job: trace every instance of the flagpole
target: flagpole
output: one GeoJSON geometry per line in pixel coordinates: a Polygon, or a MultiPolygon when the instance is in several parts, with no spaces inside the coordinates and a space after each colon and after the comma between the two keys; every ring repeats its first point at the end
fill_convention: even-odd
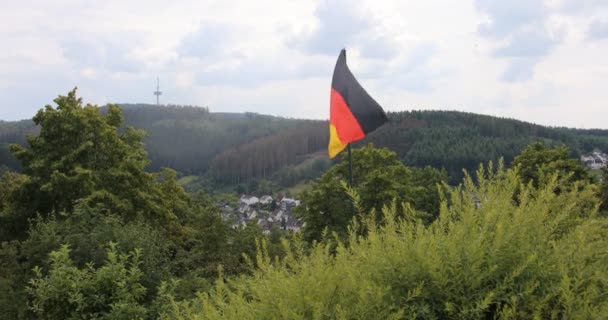
{"type": "Polygon", "coordinates": [[[349,142],[348,147],[349,165],[349,187],[352,188],[353,186],[353,181],[352,162],[352,156],[351,145],[349,142]]]}

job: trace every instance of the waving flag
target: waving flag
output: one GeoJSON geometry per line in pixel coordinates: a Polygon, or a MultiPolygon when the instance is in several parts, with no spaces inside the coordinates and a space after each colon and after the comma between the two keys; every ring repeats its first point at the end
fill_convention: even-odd
{"type": "Polygon", "coordinates": [[[379,104],[365,91],[355,78],[349,69],[346,63],[346,53],[344,49],[340,52],[334,71],[332,82],[330,105],[330,136],[328,150],[330,158],[333,158],[350,143],[364,138],[366,134],[376,129],[387,121],[386,114],[379,104]]]}

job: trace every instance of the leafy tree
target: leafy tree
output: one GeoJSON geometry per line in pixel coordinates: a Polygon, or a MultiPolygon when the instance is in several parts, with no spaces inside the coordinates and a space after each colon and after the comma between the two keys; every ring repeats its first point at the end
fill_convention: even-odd
{"type": "Polygon", "coordinates": [[[529,146],[520,153],[514,160],[512,165],[518,168],[519,174],[524,183],[532,182],[535,187],[544,184],[552,175],[557,174],[559,178],[566,178],[565,184],[570,185],[576,181],[591,181],[591,177],[586,169],[575,159],[570,158],[568,148],[564,146],[549,147],[542,143],[538,142],[529,146]]]}
{"type": "MultiPolygon", "coordinates": [[[[362,148],[353,150],[353,161],[354,183],[353,188],[360,196],[359,204],[361,212],[369,213],[373,210],[379,212],[383,206],[395,201],[398,203],[407,202],[420,211],[426,210],[427,216],[432,217],[439,213],[437,184],[445,180],[445,175],[431,168],[419,169],[408,168],[399,161],[395,153],[386,149],[377,149],[370,145],[362,148]]],[[[309,240],[319,240],[325,228],[343,235],[355,214],[355,209],[350,198],[343,187],[343,183],[348,180],[348,161],[345,155],[341,162],[328,171],[320,178],[312,183],[311,187],[302,194],[302,200],[304,204],[296,209],[298,214],[303,217],[307,224],[304,230],[305,238],[309,240]]]]}
{"type": "Polygon", "coordinates": [[[175,200],[180,194],[164,192],[162,181],[175,176],[169,172],[158,174],[147,173],[144,169],[148,163],[142,140],[145,132],[129,128],[121,131],[122,118],[120,107],[110,104],[104,114],[99,107],[88,104],[83,106],[82,99],[76,97],[76,88],[66,95],[55,98],[56,109],[49,105],[39,111],[33,119],[35,124],[40,126],[40,135],[27,137],[28,148],[17,145],[11,145],[11,150],[16,158],[20,160],[26,177],[22,187],[14,194],[16,210],[12,218],[15,225],[15,230],[26,230],[27,221],[37,213],[45,216],[52,212],[71,213],[76,206],[97,207],[120,215],[128,221],[141,215],[152,221],[166,223],[174,219],[175,200]]]}
{"type": "Polygon", "coordinates": [[[183,227],[179,238],[175,239],[177,246],[174,255],[174,273],[178,276],[184,276],[193,272],[198,276],[203,277],[216,276],[218,265],[226,263],[231,271],[236,267],[233,262],[233,252],[230,247],[230,241],[232,238],[232,231],[227,224],[223,223],[219,214],[205,195],[199,194],[197,199],[198,205],[192,207],[190,212],[181,219],[183,227]]]}
{"type": "Polygon", "coordinates": [[[139,283],[143,273],[139,270],[140,252],[136,250],[128,254],[120,254],[115,243],[110,243],[105,264],[97,268],[91,263],[82,269],[77,268],[69,257],[70,251],[69,246],[65,245],[50,254],[51,264],[48,274],[44,275],[40,267],[34,270],[36,277],[30,281],[27,291],[32,299],[31,309],[39,319],[142,319],[146,314],[146,309],[140,303],[145,293],[145,288],[139,283]]]}

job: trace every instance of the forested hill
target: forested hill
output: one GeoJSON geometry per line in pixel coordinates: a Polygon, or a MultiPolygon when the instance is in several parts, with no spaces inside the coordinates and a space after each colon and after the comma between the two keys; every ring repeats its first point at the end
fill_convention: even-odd
{"type": "Polygon", "coordinates": [[[566,144],[574,157],[597,149],[608,151],[608,130],[596,129],[587,130],[579,129],[548,127],[516,120],[476,114],[452,111],[412,111],[389,113],[390,122],[369,136],[363,143],[372,142],[378,146],[389,148],[397,153],[402,161],[411,166],[430,166],[447,169],[452,182],[460,181],[463,168],[471,171],[476,169],[480,163],[490,160],[496,161],[503,156],[507,165],[526,146],[535,141],[542,141],[548,144],[566,144]]]}
{"type": "Polygon", "coordinates": [[[250,170],[242,174],[251,177],[257,177],[275,170],[294,161],[296,157],[316,152],[326,145],[326,125],[321,121],[290,119],[252,113],[211,113],[205,108],[182,106],[122,105],[126,125],[144,129],[148,134],[145,140],[148,153],[152,163],[152,169],[163,167],[171,167],[181,172],[200,175],[232,162],[231,154],[237,155],[239,168],[243,167],[250,170]],[[272,148],[266,147],[268,141],[272,141],[272,148]],[[299,136],[306,139],[294,139],[299,136]]]}
{"type": "MultiPolygon", "coordinates": [[[[226,183],[241,183],[255,179],[281,179],[281,184],[295,183],[302,177],[317,173],[328,166],[328,161],[325,153],[328,129],[326,121],[292,119],[249,113],[214,113],[205,108],[186,106],[163,106],[122,104],[126,124],[147,131],[146,146],[154,170],[164,166],[173,168],[183,173],[200,175],[209,174],[226,183]],[[304,170],[307,174],[294,174],[293,170],[304,170]]],[[[597,149],[608,151],[608,130],[587,130],[547,127],[515,120],[453,111],[408,111],[389,114],[390,122],[354,146],[372,142],[378,146],[391,148],[407,165],[445,168],[453,181],[459,181],[463,168],[474,170],[480,163],[504,157],[507,163],[526,146],[534,141],[542,140],[551,144],[566,144],[572,151],[574,156],[597,149]]],[[[9,143],[23,143],[25,134],[34,134],[36,130],[31,121],[0,122],[0,164],[15,168],[16,163],[10,156],[6,148],[9,143]]]]}
{"type": "MultiPolygon", "coordinates": [[[[315,152],[324,148],[327,140],[327,124],[322,121],[292,119],[249,113],[211,113],[205,108],[189,106],[161,106],[138,104],[121,104],[126,125],[145,130],[147,134],[145,141],[151,163],[150,170],[156,170],[162,167],[170,167],[184,173],[201,175],[216,167],[221,170],[234,162],[234,156],[244,163],[233,164],[251,171],[242,173],[251,177],[275,170],[292,162],[297,162],[304,156],[315,152]]],[[[0,122],[0,166],[5,165],[13,169],[17,165],[8,152],[8,143],[25,143],[25,134],[35,134],[37,131],[30,120],[15,122],[0,122]]]]}

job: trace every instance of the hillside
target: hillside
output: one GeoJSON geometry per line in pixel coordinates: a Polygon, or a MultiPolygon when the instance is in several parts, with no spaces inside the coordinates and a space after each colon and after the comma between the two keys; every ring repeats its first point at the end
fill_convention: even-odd
{"type": "MultiPolygon", "coordinates": [[[[289,164],[298,156],[313,153],[324,148],[326,141],[326,130],[318,130],[327,126],[321,121],[317,121],[281,118],[251,113],[210,113],[207,109],[189,106],[163,106],[122,104],[125,125],[145,130],[147,134],[145,141],[151,162],[150,169],[157,170],[161,167],[170,167],[187,174],[203,175],[216,168],[222,172],[232,163],[230,158],[240,158],[239,147],[243,147],[248,155],[249,163],[244,166],[243,175],[262,177],[267,172],[274,171],[289,164]],[[262,162],[268,164],[268,168],[257,169],[262,162]],[[265,145],[264,152],[260,153],[257,145],[265,145]],[[299,144],[293,139],[298,136],[304,138],[299,144]],[[258,150],[255,154],[251,151],[251,147],[258,150]]],[[[25,143],[25,134],[35,134],[37,131],[30,120],[15,122],[0,122],[0,166],[4,165],[13,168],[17,168],[17,164],[7,150],[10,143],[25,143]]]]}
{"type": "Polygon", "coordinates": [[[386,147],[396,152],[404,163],[413,166],[424,166],[428,165],[439,168],[444,168],[448,171],[451,182],[459,182],[462,177],[462,168],[472,171],[476,169],[480,163],[491,160],[496,161],[502,156],[507,164],[526,146],[535,141],[543,141],[548,144],[564,144],[570,148],[573,158],[595,149],[608,150],[608,130],[593,129],[589,130],[548,127],[521,121],[476,114],[452,111],[413,111],[388,114],[390,122],[372,134],[361,143],[372,142],[378,146],[386,147]]]}
{"type": "MultiPolygon", "coordinates": [[[[150,170],[156,170],[161,167],[170,167],[186,174],[205,176],[220,184],[227,185],[243,184],[262,179],[269,180],[284,186],[294,185],[303,179],[310,179],[324,171],[329,165],[329,160],[322,155],[327,143],[327,121],[291,119],[250,113],[214,113],[205,108],[186,106],[163,106],[122,104],[123,114],[127,125],[145,130],[148,134],[144,141],[151,160],[150,170]]],[[[574,156],[597,149],[608,151],[608,130],[588,130],[546,127],[516,120],[452,111],[405,111],[389,114],[390,122],[360,142],[356,143],[355,147],[371,142],[380,147],[387,147],[396,152],[403,162],[412,166],[430,166],[446,169],[452,182],[459,181],[462,175],[462,167],[473,171],[480,163],[504,157],[507,164],[526,146],[534,141],[542,140],[550,144],[565,144],[570,148],[574,156]]],[[[0,122],[0,164],[17,169],[17,164],[7,151],[8,143],[24,143],[24,135],[37,132],[31,121],[0,122]]]]}
{"type": "MultiPolygon", "coordinates": [[[[208,171],[216,158],[236,147],[242,146],[257,140],[272,137],[278,145],[283,135],[289,136],[291,131],[296,131],[313,127],[321,121],[312,121],[282,118],[251,113],[238,114],[234,113],[211,113],[205,108],[185,106],[169,106],[161,107],[146,105],[128,105],[122,105],[126,125],[144,129],[148,134],[145,140],[147,150],[152,161],[151,168],[155,170],[161,167],[170,167],[185,173],[202,175],[208,171]]],[[[323,146],[320,142],[316,145],[303,148],[300,152],[304,154],[315,151],[323,146]]],[[[279,159],[275,166],[282,166],[287,164],[285,159],[279,159]]],[[[315,137],[315,132],[305,132],[306,136],[315,137]]],[[[322,141],[322,136],[317,139],[322,141]]]]}

